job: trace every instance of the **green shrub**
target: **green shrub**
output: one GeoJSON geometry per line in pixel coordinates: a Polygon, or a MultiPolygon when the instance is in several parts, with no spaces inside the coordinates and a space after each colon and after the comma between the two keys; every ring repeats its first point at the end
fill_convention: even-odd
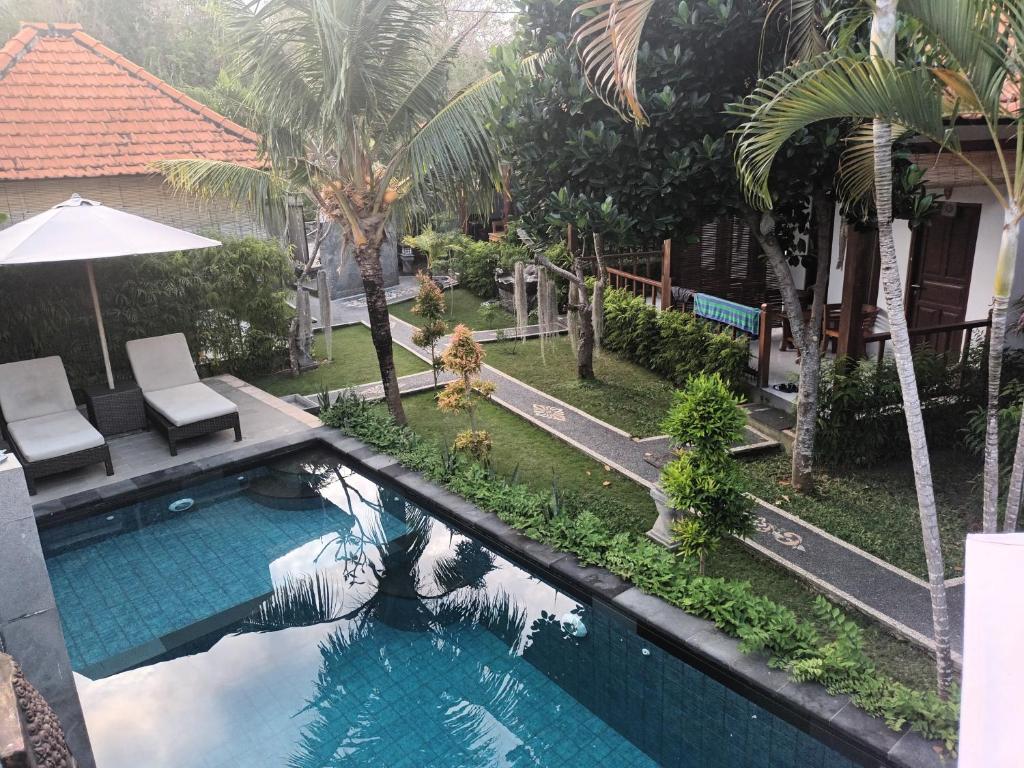
{"type": "Polygon", "coordinates": [[[718,332],[713,325],[689,313],[677,312],[661,312],[625,290],[611,289],[605,293],[604,346],[665,377],[680,387],[692,377],[702,373],[718,373],[734,392],[742,387],[745,379],[748,359],[748,340],[743,336],[733,339],[730,334],[718,332]]]}
{"type": "Polygon", "coordinates": [[[325,424],[338,428],[397,458],[401,463],[496,515],[531,538],[576,555],[582,564],[602,566],[650,594],[658,596],[692,614],[713,621],[720,630],[740,639],[743,651],[760,651],[769,657],[771,666],[787,670],[798,680],[819,682],[835,694],[846,693],[861,709],[883,718],[892,729],[910,728],[955,750],[958,733],[958,693],[945,702],[931,692],[917,691],[877,671],[865,653],[860,629],[832,604],[819,596],[815,609],[828,628],[827,635],[789,609],[755,593],[749,583],[695,575],[691,565],[642,536],[625,532],[615,533],[576,496],[538,493],[512,479],[499,478],[491,468],[415,435],[408,427],[397,426],[381,404],[369,404],[353,395],[341,397],[320,414],[325,424]]]}
{"type": "Polygon", "coordinates": [[[497,242],[475,240],[459,232],[439,232],[427,227],[418,235],[405,237],[402,242],[419,250],[427,255],[429,268],[436,274],[458,273],[460,285],[482,299],[491,299],[498,296],[494,277],[496,269],[511,269],[516,262],[527,260],[529,256],[526,249],[503,239],[497,242]]]}
{"type": "MultiPolygon", "coordinates": [[[[118,378],[131,376],[124,345],[127,340],[181,331],[207,373],[230,372],[244,377],[277,370],[287,363],[286,337],[292,312],[285,300],[292,269],[288,252],[275,241],[244,238],[224,240],[223,247],[185,253],[100,260],[96,264],[97,281],[113,369],[118,378]]],[[[61,355],[73,387],[83,387],[104,379],[96,327],[84,270],[75,263],[4,268],[0,286],[0,305],[5,309],[0,329],[0,363],[51,355],[61,355]]]]}
{"type": "MultiPolygon", "coordinates": [[[[842,359],[824,363],[819,389],[818,418],[815,446],[816,457],[825,464],[878,465],[908,455],[909,442],[903,410],[901,390],[894,360],[888,356],[881,361],[862,360],[855,363],[842,359]]],[[[983,346],[977,345],[963,368],[924,347],[914,352],[914,362],[930,448],[950,447],[961,442],[972,415],[984,402],[983,346]]]]}
{"type": "Polygon", "coordinates": [[[673,535],[680,545],[680,554],[699,560],[699,573],[703,576],[706,556],[725,535],[749,535],[753,529],[752,502],[742,491],[742,481],[730,448],[739,441],[746,419],[740,406],[741,398],[733,395],[718,374],[701,374],[690,379],[682,390],[675,393],[674,402],[662,426],[683,451],[679,457],[665,466],[661,474],[661,485],[673,507],[684,511],[685,516],[673,525],[673,535]]]}

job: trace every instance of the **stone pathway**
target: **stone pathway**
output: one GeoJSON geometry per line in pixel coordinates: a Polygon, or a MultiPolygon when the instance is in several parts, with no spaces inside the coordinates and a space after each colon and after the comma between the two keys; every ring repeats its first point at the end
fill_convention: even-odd
{"type": "MultiPolygon", "coordinates": [[[[931,601],[926,581],[899,569],[756,497],[756,533],[743,543],[792,572],[832,598],[866,613],[900,636],[931,650],[932,646],[931,601]]],[[[568,404],[550,396],[488,365],[482,374],[497,385],[492,399],[535,425],[650,489],[658,482],[659,467],[671,448],[667,436],[639,439],[568,404]]],[[[951,616],[951,641],[958,664],[962,653],[963,578],[946,580],[951,616]]],[[[425,354],[412,341],[413,326],[392,317],[392,331],[395,342],[423,359],[425,354]]],[[[777,445],[771,438],[748,425],[746,438],[735,452],[777,445]]],[[[402,377],[400,385],[403,392],[419,391],[432,385],[432,375],[428,372],[402,377]]],[[[359,393],[367,397],[383,397],[379,384],[358,388],[359,393]]]]}

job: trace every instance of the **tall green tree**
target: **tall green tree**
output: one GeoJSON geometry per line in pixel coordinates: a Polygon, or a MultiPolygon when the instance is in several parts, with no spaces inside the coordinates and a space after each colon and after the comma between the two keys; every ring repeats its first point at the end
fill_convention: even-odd
{"type": "Polygon", "coordinates": [[[442,15],[438,0],[270,0],[260,4],[231,0],[228,20],[237,39],[238,55],[231,67],[244,87],[254,126],[261,134],[264,165],[255,168],[207,160],[172,160],[156,164],[174,187],[201,194],[230,196],[249,203],[256,211],[289,192],[305,195],[353,244],[363,283],[372,334],[388,407],[398,422],[405,422],[396,376],[380,252],[389,225],[441,200],[459,197],[469,189],[484,192],[500,184],[497,147],[487,126],[498,89],[498,75],[489,76],[449,96],[448,75],[465,36],[456,38],[438,53],[433,32],[442,15]]]}
{"type": "MultiPolygon", "coordinates": [[[[749,205],[736,180],[727,135],[740,121],[727,108],[735,89],[748,90],[766,61],[782,62],[821,48],[826,22],[816,7],[799,16],[798,34],[792,34],[793,16],[778,12],[789,4],[742,0],[736,3],[696,2],[675,6],[675,25],[685,29],[669,58],[652,56],[652,45],[666,36],[665,9],[660,0],[633,2],[594,0],[579,5],[574,13],[582,21],[571,38],[582,60],[581,75],[600,99],[636,125],[631,132],[656,146],[673,148],[685,142],[695,125],[687,113],[677,118],[665,111],[665,93],[674,93],[670,85],[660,86],[650,78],[680,79],[692,89],[712,88],[709,98],[700,97],[700,107],[713,109],[714,121],[706,125],[714,132],[703,135],[696,163],[687,163],[683,189],[702,200],[686,210],[693,228],[674,235],[693,235],[696,225],[726,213],[742,217],[761,248],[777,280],[801,362],[796,429],[791,478],[793,487],[804,492],[813,490],[813,452],[821,355],[820,335],[826,295],[834,204],[833,180],[841,151],[835,126],[803,132],[786,147],[787,163],[779,163],[773,171],[773,187],[782,203],[769,215],[749,205]],[[811,317],[805,320],[791,264],[802,258],[813,271],[811,317]],[[703,66],[707,57],[720,64],[709,69],[703,66]],[[708,172],[703,178],[694,172],[701,167],[708,172]],[[709,33],[720,27],[719,36],[709,33]]],[[[646,210],[660,211],[656,204],[647,203],[646,210]]]]}

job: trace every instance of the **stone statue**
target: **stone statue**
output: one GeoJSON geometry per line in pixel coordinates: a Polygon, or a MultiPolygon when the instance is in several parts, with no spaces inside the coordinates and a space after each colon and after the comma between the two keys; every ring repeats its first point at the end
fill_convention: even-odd
{"type": "Polygon", "coordinates": [[[66,743],[62,727],[55,713],[39,692],[26,680],[18,665],[11,656],[0,652],[0,767],[7,768],[71,768],[76,764],[66,743]]]}

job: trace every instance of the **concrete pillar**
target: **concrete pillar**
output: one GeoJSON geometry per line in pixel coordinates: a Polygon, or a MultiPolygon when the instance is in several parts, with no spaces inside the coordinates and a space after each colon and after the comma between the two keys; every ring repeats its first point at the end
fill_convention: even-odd
{"type": "Polygon", "coordinates": [[[44,559],[31,503],[20,464],[14,456],[9,456],[0,466],[0,650],[12,656],[20,665],[26,678],[43,696],[58,715],[69,746],[80,768],[96,768],[52,589],[44,559]]]}

